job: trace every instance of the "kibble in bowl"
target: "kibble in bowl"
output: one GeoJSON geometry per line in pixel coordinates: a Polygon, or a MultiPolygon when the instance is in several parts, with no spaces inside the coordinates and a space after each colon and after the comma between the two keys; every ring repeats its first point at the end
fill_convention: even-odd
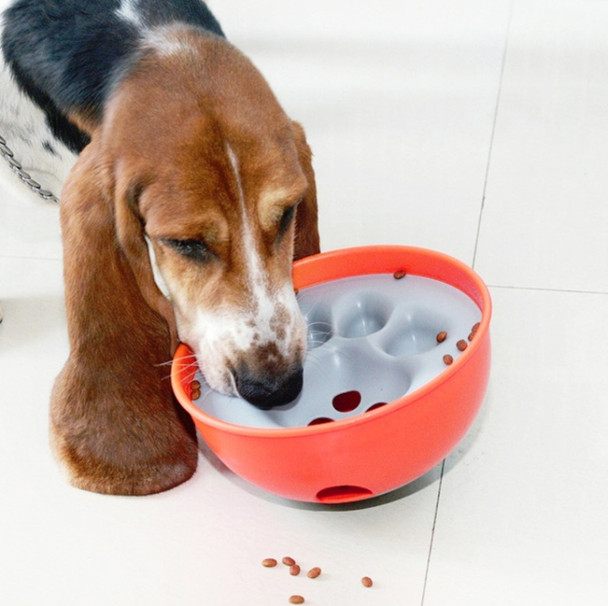
{"type": "Polygon", "coordinates": [[[442,253],[411,247],[381,246],[332,251],[295,262],[293,276],[301,309],[309,326],[309,351],[304,369],[304,388],[296,401],[264,412],[239,399],[208,391],[201,373],[189,364],[191,352],[184,344],[177,350],[171,380],[178,400],[191,415],[207,444],[230,469],[250,482],[281,496],[302,501],[333,503],[361,500],[393,490],[419,477],[444,458],[466,433],[483,399],[489,375],[491,299],[482,279],[468,266],[442,253]],[[199,381],[202,397],[193,402],[192,381],[199,381]]]}

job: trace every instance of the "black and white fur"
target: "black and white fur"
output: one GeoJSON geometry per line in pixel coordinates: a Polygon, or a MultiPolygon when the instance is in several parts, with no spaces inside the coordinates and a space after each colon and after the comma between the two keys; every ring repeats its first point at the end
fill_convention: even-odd
{"type": "Polygon", "coordinates": [[[77,155],[88,142],[88,137],[67,117],[72,110],[79,110],[99,119],[107,95],[124,62],[128,61],[139,41],[151,29],[173,21],[188,23],[223,36],[222,29],[202,0],[0,0],[2,19],[0,26],[0,136],[4,137],[19,163],[45,188],[58,193],[77,155]]]}
{"type": "MultiPolygon", "coordinates": [[[[195,25],[218,35],[224,35],[219,24],[202,0],[0,0],[0,134],[24,170],[45,189],[59,196],[63,184],[79,153],[88,142],[88,137],[67,117],[72,110],[83,111],[99,119],[105,99],[124,62],[128,61],[140,39],[151,29],[172,21],[179,21],[195,25]]],[[[0,180],[17,178],[0,157],[0,180]]]]}

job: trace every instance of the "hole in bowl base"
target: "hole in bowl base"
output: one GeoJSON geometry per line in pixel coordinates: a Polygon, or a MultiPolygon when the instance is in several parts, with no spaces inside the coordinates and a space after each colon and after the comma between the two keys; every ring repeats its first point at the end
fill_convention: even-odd
{"type": "Polygon", "coordinates": [[[309,422],[308,425],[310,426],[317,425],[325,423],[333,422],[334,420],[330,418],[326,417],[317,417],[309,422]]]}
{"type": "Polygon", "coordinates": [[[357,408],[361,401],[361,395],[357,390],[346,391],[335,396],[332,401],[333,408],[340,412],[346,413],[347,412],[351,412],[357,408]]]}
{"type": "Polygon", "coordinates": [[[369,407],[365,412],[370,412],[377,409],[382,407],[386,405],[388,403],[386,402],[377,402],[369,407]]]}
{"type": "Polygon", "coordinates": [[[349,502],[367,498],[373,496],[373,492],[367,488],[351,485],[339,485],[337,486],[327,487],[317,492],[316,497],[317,501],[324,503],[338,503],[349,502]]]}

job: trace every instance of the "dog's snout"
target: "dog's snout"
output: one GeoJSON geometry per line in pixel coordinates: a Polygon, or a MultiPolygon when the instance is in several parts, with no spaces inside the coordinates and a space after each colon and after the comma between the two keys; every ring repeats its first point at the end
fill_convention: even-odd
{"type": "Polygon", "coordinates": [[[237,389],[240,396],[257,407],[263,410],[268,410],[274,407],[286,404],[296,399],[302,390],[303,380],[303,372],[300,367],[298,370],[287,376],[282,379],[278,380],[274,377],[267,379],[261,379],[246,371],[238,373],[235,378],[237,389]]]}

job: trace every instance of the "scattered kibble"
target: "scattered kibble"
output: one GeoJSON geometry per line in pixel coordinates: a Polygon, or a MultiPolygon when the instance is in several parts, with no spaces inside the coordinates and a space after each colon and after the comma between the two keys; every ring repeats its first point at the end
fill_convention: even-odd
{"type": "MultiPolygon", "coordinates": [[[[284,556],[281,561],[284,565],[289,567],[289,574],[293,576],[298,576],[301,571],[301,567],[296,563],[295,559],[289,556],[284,556]]],[[[294,594],[289,597],[289,604],[301,604],[305,603],[305,599],[302,595],[294,594]]],[[[319,577],[323,570],[317,566],[312,568],[308,571],[307,576],[312,579],[319,577]]],[[[365,588],[370,588],[375,584],[370,576],[363,576],[360,581],[365,588]]],[[[265,558],[262,562],[263,566],[268,568],[275,567],[278,561],[274,558],[265,558]]]]}
{"type": "Polygon", "coordinates": [[[462,352],[462,351],[466,350],[468,345],[466,341],[463,339],[462,339],[457,342],[457,346],[458,350],[462,352]]]}
{"type": "Polygon", "coordinates": [[[445,341],[447,337],[448,336],[446,331],[441,331],[436,335],[436,339],[438,343],[441,343],[445,341]]]}
{"type": "Polygon", "coordinates": [[[449,365],[451,365],[453,362],[453,358],[451,355],[447,354],[443,356],[443,360],[444,364],[449,365]]]}
{"type": "Polygon", "coordinates": [[[200,390],[201,386],[201,383],[197,380],[193,380],[191,383],[191,388],[194,390],[200,390]]]}
{"type": "Polygon", "coordinates": [[[394,272],[393,277],[398,280],[399,280],[405,277],[406,276],[406,272],[403,270],[398,270],[394,272]]]}

